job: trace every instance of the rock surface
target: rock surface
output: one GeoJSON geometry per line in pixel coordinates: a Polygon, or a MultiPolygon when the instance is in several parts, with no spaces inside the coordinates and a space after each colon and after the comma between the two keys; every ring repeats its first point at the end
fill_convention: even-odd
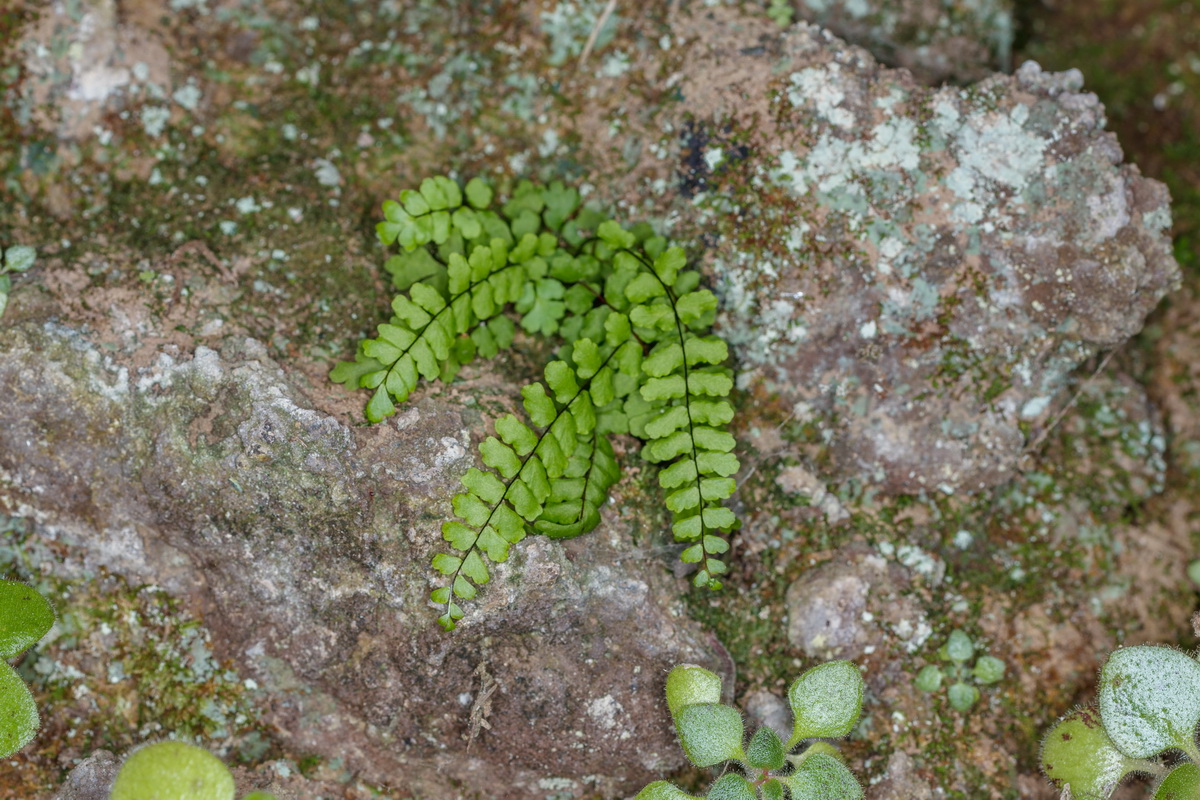
{"type": "Polygon", "coordinates": [[[432,794],[448,777],[496,797],[527,797],[548,774],[568,785],[612,795],[681,764],[673,736],[658,723],[663,704],[658,675],[680,660],[719,666],[703,636],[664,601],[663,577],[636,560],[619,560],[601,546],[572,562],[563,548],[534,540],[509,569],[497,569],[496,588],[454,638],[437,630],[428,604],[428,561],[440,539],[438,528],[460,474],[472,463],[464,407],[427,399],[385,426],[353,429],[314,409],[255,340],[231,336],[218,351],[201,345],[179,358],[163,352],[154,364],[139,369],[103,353],[76,330],[51,322],[9,327],[0,348],[0,414],[15,421],[0,433],[0,469],[7,502],[77,554],[80,575],[103,568],[204,601],[205,618],[222,655],[276,699],[266,719],[297,752],[339,752],[366,780],[388,781],[403,773],[406,791],[432,794]]]}
{"type": "MultiPolygon", "coordinates": [[[[931,630],[922,610],[905,595],[912,581],[906,568],[876,553],[849,550],[835,554],[833,559],[809,570],[789,587],[787,594],[788,616],[787,635],[790,642],[809,657],[821,660],[845,659],[855,660],[875,650],[878,642],[891,637],[911,651],[923,646],[931,630]]],[[[932,564],[930,556],[910,547],[899,555],[913,563],[920,561],[932,564]]],[[[932,566],[929,571],[938,578],[932,566]]]]}
{"type": "Polygon", "coordinates": [[[948,81],[966,83],[984,78],[994,70],[1008,71],[1016,25],[1013,4],[1004,0],[980,0],[960,4],[947,0],[797,0],[796,5],[801,18],[826,28],[848,41],[866,48],[883,63],[908,69],[922,82],[936,84],[948,81]]]}

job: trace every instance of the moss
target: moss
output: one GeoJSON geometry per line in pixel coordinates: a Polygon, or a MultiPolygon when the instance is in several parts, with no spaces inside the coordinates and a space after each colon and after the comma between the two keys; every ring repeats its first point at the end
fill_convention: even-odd
{"type": "Polygon", "coordinates": [[[196,742],[223,755],[238,751],[247,740],[257,742],[249,751],[261,760],[277,756],[259,722],[254,684],[242,681],[231,664],[215,658],[204,624],[158,586],[135,586],[100,571],[81,581],[47,577],[40,564],[62,559],[55,546],[33,535],[33,526],[19,518],[0,516],[0,573],[28,582],[53,601],[59,618],[52,633],[19,663],[19,672],[33,688],[45,726],[32,745],[16,757],[22,764],[14,784],[0,779],[0,787],[57,787],[63,768],[58,756],[65,746],[85,753],[102,748],[121,753],[143,742],[172,736],[196,742]]]}

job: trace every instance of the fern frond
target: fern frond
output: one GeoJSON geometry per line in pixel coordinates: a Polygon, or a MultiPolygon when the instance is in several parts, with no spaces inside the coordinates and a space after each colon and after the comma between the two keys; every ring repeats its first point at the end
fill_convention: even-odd
{"type": "Polygon", "coordinates": [[[699,274],[681,269],[687,260],[681,248],[659,249],[654,259],[629,248],[628,236],[610,229],[598,231],[602,241],[634,257],[636,271],[628,260],[622,262],[628,277],[614,282],[629,303],[628,319],[641,338],[656,343],[641,363],[640,404],[627,405],[636,435],[648,441],[642,451],[646,460],[664,465],[659,474],[660,487],[668,491],[665,503],[673,515],[673,532],[676,539],[690,544],[681,555],[682,561],[700,565],[692,582],[698,587],[719,588],[727,567],[719,556],[730,548],[724,536],[737,522],[732,512],[722,504],[737,489],[733,476],[741,466],[733,453],[734,439],[724,428],[733,418],[733,408],[725,399],[733,389],[732,374],[720,365],[728,358],[728,346],[719,337],[698,335],[710,327],[716,310],[716,298],[709,290],[697,289],[699,274]]]}
{"type": "Polygon", "coordinates": [[[725,342],[710,332],[718,304],[684,254],[644,224],[627,230],[594,207],[582,206],[579,192],[557,181],[545,187],[521,180],[497,208],[492,188],[477,177],[463,186],[438,176],[384,204],[384,220],[376,227],[381,242],[402,249],[384,264],[398,293],[392,304],[394,316],[359,346],[354,361],[337,364],[330,378],[349,387],[374,389],[365,413],[373,423],[391,414],[422,379],[451,381],[462,366],[477,357],[491,358],[512,344],[518,324],[527,334],[556,337],[558,358],[546,367],[544,379],[522,389],[525,420],[507,414],[478,448],[484,469],[471,468],[462,479],[465,490],[452,500],[456,517],[442,527],[451,551],[437,554],[432,566],[448,579],[432,593],[443,626],[451,630],[464,613],[458,601],[471,600],[490,578],[489,565],[506,560],[511,546],[533,532],[560,539],[577,536],[596,527],[608,492],[620,475],[608,434],[628,434],[644,440],[643,458],[661,466],[658,479],[673,517],[673,536],[686,544],[681,559],[698,565],[694,584],[716,589],[727,568],[720,556],[730,548],[725,536],[737,523],[724,501],[732,495],[739,466],[732,437],[725,429],[734,412],[727,399],[734,385],[725,342]]]}
{"type": "Polygon", "coordinates": [[[447,631],[454,628],[463,611],[454,598],[470,600],[491,577],[484,559],[499,564],[507,559],[510,545],[523,540],[529,526],[559,538],[576,535],[598,524],[598,508],[615,478],[615,460],[607,442],[597,448],[596,406],[591,394],[598,375],[611,373],[610,363],[619,366],[625,346],[610,348],[603,358],[589,340],[580,340],[575,351],[588,354],[573,365],[564,360],[553,360],[545,369],[544,382],[533,382],[522,389],[524,411],[532,427],[511,414],[499,418],[494,425],[496,436],[488,436],[478,448],[487,472],[472,467],[461,480],[467,491],[456,496],[451,503],[459,519],[447,521],[442,528],[444,539],[462,555],[440,553],[433,558],[433,567],[449,578],[449,583],[434,590],[430,598],[445,610],[438,620],[447,631]],[[547,515],[547,502],[553,504],[547,515]]]}

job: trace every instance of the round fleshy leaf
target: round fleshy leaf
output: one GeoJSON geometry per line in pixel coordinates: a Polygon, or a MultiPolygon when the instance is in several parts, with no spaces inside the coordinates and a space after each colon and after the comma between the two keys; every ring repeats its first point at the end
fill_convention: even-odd
{"type": "Polygon", "coordinates": [[[1185,762],[1174,768],[1158,786],[1151,800],[1200,800],[1200,767],[1190,762],[1185,762]]]}
{"type": "Polygon", "coordinates": [[[684,706],[675,721],[683,750],[690,761],[698,767],[706,767],[732,759],[743,759],[742,743],[744,735],[743,719],[736,709],[716,703],[706,703],[684,706]]]}
{"type": "Polygon", "coordinates": [[[862,800],[864,794],[861,786],[851,772],[839,759],[824,753],[806,753],[793,774],[777,778],[789,788],[792,800],[862,800]]]}
{"type": "Polygon", "coordinates": [[[113,786],[110,800],[235,800],[235,787],[233,777],[222,762],[204,749],[176,741],[168,741],[146,746],[133,753],[122,767],[113,786]]]}
{"type": "Polygon", "coordinates": [[[1006,670],[1004,662],[997,658],[990,656],[981,656],[975,663],[972,672],[978,682],[985,684],[990,684],[995,683],[1003,678],[1006,670]]]}
{"type": "Polygon", "coordinates": [[[783,784],[776,779],[771,779],[763,783],[760,788],[763,800],[785,800],[785,792],[783,784]]]}
{"type": "Polygon", "coordinates": [[[932,665],[927,665],[919,671],[914,683],[919,690],[926,692],[932,692],[937,690],[942,684],[943,675],[939,667],[932,665]]]}
{"type": "Polygon", "coordinates": [[[752,767],[760,769],[775,770],[782,768],[785,762],[785,753],[782,742],[774,730],[764,726],[758,729],[751,738],[746,750],[747,763],[752,767]]]}
{"type": "Polygon", "coordinates": [[[0,659],[10,659],[25,651],[39,640],[49,631],[55,620],[54,612],[49,602],[38,592],[25,584],[0,579],[0,659]]]}
{"type": "Polygon", "coordinates": [[[278,800],[275,796],[269,793],[260,791],[256,791],[244,796],[241,800],[278,800]]]}
{"type": "Polygon", "coordinates": [[[810,669],[793,682],[788,691],[788,699],[795,719],[793,733],[785,749],[789,750],[798,742],[807,738],[837,738],[847,735],[853,727],[861,712],[864,684],[858,668],[849,661],[832,661],[810,669]]]}
{"type": "Polygon", "coordinates": [[[634,800],[703,800],[696,796],[688,793],[665,781],[655,781],[644,788],[635,796],[634,800]]]}
{"type": "Polygon", "coordinates": [[[15,272],[22,272],[27,270],[32,267],[36,259],[36,252],[33,247],[21,245],[17,245],[8,248],[5,252],[5,265],[8,270],[15,272]]]}
{"type": "Polygon", "coordinates": [[[956,710],[964,713],[970,710],[980,698],[980,693],[977,688],[968,684],[959,681],[948,688],[948,698],[951,706],[956,710]]]}
{"type": "Polygon", "coordinates": [[[35,703],[31,692],[17,673],[6,663],[0,660],[0,758],[6,758],[21,749],[33,739],[41,725],[35,703]]]}
{"type": "Polygon", "coordinates": [[[939,653],[944,659],[959,663],[963,663],[969,660],[974,652],[974,646],[969,636],[960,630],[953,630],[949,636],[944,646],[940,649],[939,653]]]}
{"type": "Polygon", "coordinates": [[[710,788],[706,795],[707,800],[757,800],[756,794],[751,784],[743,777],[735,773],[727,773],[719,778],[710,788]]]}
{"type": "Polygon", "coordinates": [[[1076,709],[1061,719],[1046,735],[1042,743],[1040,760],[1043,771],[1052,783],[1060,790],[1069,784],[1076,800],[1103,800],[1111,794],[1124,777],[1137,768],[1137,762],[1119,751],[1108,737],[1101,722],[1099,711],[1094,705],[1076,709]]]}
{"type": "Polygon", "coordinates": [[[1143,758],[1155,755],[1169,748],[1190,745],[1200,718],[1200,664],[1183,653],[1166,647],[1134,646],[1115,650],[1102,669],[1098,692],[1101,717],[1107,733],[1116,747],[1130,757],[1143,758]]]}
{"type": "Polygon", "coordinates": [[[666,695],[669,708],[673,717],[677,717],[679,712],[684,706],[705,703],[719,703],[721,699],[722,682],[720,677],[708,670],[693,664],[681,664],[673,668],[669,673],[666,684],[666,695]]]}

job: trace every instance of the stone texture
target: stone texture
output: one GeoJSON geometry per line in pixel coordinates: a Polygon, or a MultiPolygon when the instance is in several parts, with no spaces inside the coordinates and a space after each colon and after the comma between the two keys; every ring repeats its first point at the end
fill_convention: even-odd
{"type": "MultiPolygon", "coordinates": [[[[807,571],[789,587],[787,594],[788,619],[787,635],[790,642],[809,657],[822,660],[843,659],[854,660],[876,649],[875,644],[890,634],[911,651],[923,645],[931,631],[920,607],[904,594],[911,582],[908,570],[899,563],[889,561],[880,554],[854,548],[837,554],[831,559],[807,571]]],[[[899,554],[901,559],[914,563],[920,560],[931,561],[929,555],[912,548],[899,554]]]]}
{"type": "MultiPolygon", "coordinates": [[[[444,401],[425,400],[386,425],[353,429],[314,409],[254,339],[228,337],[218,350],[202,346],[139,368],[105,354],[75,329],[50,322],[9,327],[0,348],[0,414],[14,421],[0,432],[0,476],[6,503],[76,555],[58,568],[82,576],[104,567],[201,602],[219,653],[275,698],[266,719],[295,751],[338,755],[370,781],[396,781],[405,791],[427,794],[450,778],[497,798],[527,797],[548,774],[570,787],[609,793],[629,790],[682,763],[667,725],[658,675],[680,660],[720,667],[699,631],[672,609],[668,580],[644,562],[616,561],[602,550],[582,556],[537,539],[496,572],[494,588],[453,638],[438,630],[428,603],[429,559],[440,538],[438,528],[460,474],[470,463],[468,411],[444,401]],[[496,679],[491,713],[468,755],[467,733],[481,662],[496,679]]],[[[593,545],[608,540],[611,528],[593,533],[593,545]]]]}
{"type": "Polygon", "coordinates": [[[915,765],[912,758],[903,751],[897,751],[888,758],[886,777],[877,784],[870,787],[867,793],[868,800],[932,800],[934,794],[930,786],[916,774],[915,765]]]}
{"type": "MultiPolygon", "coordinates": [[[[800,28],[783,37],[784,56],[751,57],[716,93],[706,79],[745,38],[734,28],[727,49],[693,49],[682,86],[697,115],[755,125],[764,143],[738,159],[737,173],[754,175],[752,195],[735,198],[729,188],[731,164],[706,179],[710,193],[742,220],[712,251],[713,269],[723,290],[725,334],[736,343],[743,370],[739,385],[778,393],[793,404],[793,426],[815,425],[827,440],[833,479],[855,479],[890,493],[978,491],[1009,480],[1026,444],[1021,425],[1048,419],[1072,370],[1098,350],[1112,348],[1139,330],[1146,315],[1179,278],[1165,233],[1170,218],[1166,191],[1125,164],[1115,140],[1103,131],[1103,111],[1093,95],[1081,94],[1079,75],[1049,75],[1028,63],[1013,78],[995,77],[972,89],[920,89],[893,72],[884,83],[867,78],[878,68],[858,52],[824,50],[817,32],[800,28]],[[758,250],[739,245],[750,238],[766,243],[758,250]]],[[[715,137],[707,152],[724,153],[715,137]]]]}
{"type": "Polygon", "coordinates": [[[908,69],[922,82],[936,84],[948,81],[966,83],[983,78],[995,70],[1008,71],[1015,28],[1013,3],[1002,0],[977,0],[963,4],[944,0],[798,0],[795,4],[801,18],[828,29],[840,37],[866,48],[883,63],[908,69]]]}
{"type": "Polygon", "coordinates": [[[73,768],[55,796],[55,800],[108,800],[112,785],[115,780],[120,764],[111,752],[104,750],[96,750],[73,768]]]}

